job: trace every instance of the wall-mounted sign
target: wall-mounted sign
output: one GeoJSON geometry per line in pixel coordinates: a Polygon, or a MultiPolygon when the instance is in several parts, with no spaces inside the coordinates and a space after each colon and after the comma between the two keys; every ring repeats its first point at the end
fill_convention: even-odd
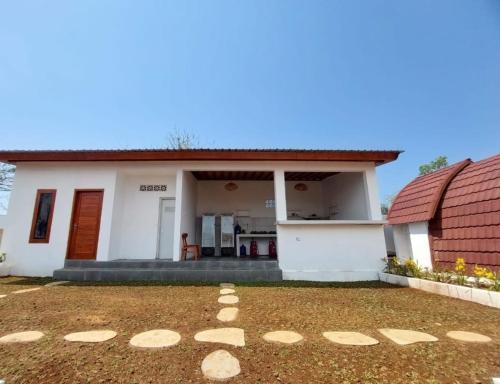
{"type": "Polygon", "coordinates": [[[167,191],[167,185],[140,185],[139,191],[146,191],[163,192],[167,191]]]}

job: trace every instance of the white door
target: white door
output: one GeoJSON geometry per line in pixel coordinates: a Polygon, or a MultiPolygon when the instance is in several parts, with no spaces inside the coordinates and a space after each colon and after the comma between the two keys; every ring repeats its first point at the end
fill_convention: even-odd
{"type": "Polygon", "coordinates": [[[159,230],[158,251],[157,258],[162,259],[173,259],[173,247],[174,227],[175,205],[175,199],[171,198],[164,198],[160,200],[160,209],[159,230]]]}

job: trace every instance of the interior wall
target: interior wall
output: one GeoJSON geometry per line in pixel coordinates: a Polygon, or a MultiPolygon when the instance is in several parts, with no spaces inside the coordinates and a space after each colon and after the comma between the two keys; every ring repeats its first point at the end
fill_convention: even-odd
{"type": "Polygon", "coordinates": [[[121,180],[117,184],[119,189],[116,193],[117,199],[114,209],[121,212],[116,218],[116,224],[113,232],[112,249],[109,259],[127,258],[134,259],[155,259],[157,251],[158,232],[160,197],[175,197],[175,189],[176,179],[174,175],[120,175],[121,180]],[[140,184],[152,185],[159,184],[167,184],[167,191],[139,191],[140,184]]]}
{"type": "Polygon", "coordinates": [[[364,180],[364,176],[362,172],[344,172],[330,177],[322,181],[323,187],[323,201],[326,208],[333,207],[337,213],[332,218],[336,220],[366,220],[370,219],[367,201],[367,193],[364,180]]]}
{"type": "Polygon", "coordinates": [[[298,191],[294,188],[298,181],[286,181],[285,184],[286,193],[287,213],[289,219],[295,213],[300,216],[306,217],[314,215],[321,217],[326,215],[327,211],[323,204],[323,200],[322,183],[318,181],[309,181],[299,182],[306,184],[308,188],[307,191],[298,191]]]}
{"type": "Polygon", "coordinates": [[[198,180],[196,216],[201,216],[207,213],[219,214],[228,213],[232,213],[236,215],[239,211],[247,211],[249,216],[254,217],[271,218],[275,217],[275,208],[266,208],[265,201],[270,199],[274,200],[274,185],[272,181],[233,181],[238,185],[238,189],[231,191],[227,191],[223,186],[230,181],[208,180],[198,180]]]}

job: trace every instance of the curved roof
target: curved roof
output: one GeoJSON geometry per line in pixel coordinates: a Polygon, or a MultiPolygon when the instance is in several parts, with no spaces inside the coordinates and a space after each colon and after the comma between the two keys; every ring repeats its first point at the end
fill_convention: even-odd
{"type": "Polygon", "coordinates": [[[471,267],[475,264],[490,266],[494,269],[500,267],[500,154],[492,157],[470,164],[451,181],[444,194],[434,219],[429,222],[429,233],[434,260],[442,265],[452,265],[458,255],[464,258],[467,264],[471,267]]]}
{"type": "Polygon", "coordinates": [[[401,190],[394,200],[388,215],[388,220],[390,224],[400,224],[431,220],[434,216],[440,200],[444,191],[454,177],[472,162],[469,158],[460,162],[431,173],[416,178],[401,190]]]}

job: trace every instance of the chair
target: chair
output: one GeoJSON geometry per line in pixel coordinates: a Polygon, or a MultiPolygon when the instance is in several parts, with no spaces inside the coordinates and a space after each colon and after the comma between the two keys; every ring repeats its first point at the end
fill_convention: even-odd
{"type": "Polygon", "coordinates": [[[200,257],[200,246],[197,244],[188,244],[187,241],[188,234],[183,232],[182,237],[183,244],[182,251],[181,260],[186,260],[187,258],[187,254],[192,252],[194,260],[198,260],[200,257]]]}

